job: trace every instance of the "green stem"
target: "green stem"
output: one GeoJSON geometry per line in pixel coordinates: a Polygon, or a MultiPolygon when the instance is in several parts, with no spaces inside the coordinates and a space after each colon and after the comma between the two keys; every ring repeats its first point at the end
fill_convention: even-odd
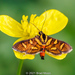
{"type": "Polygon", "coordinates": [[[17,75],[21,75],[21,71],[23,63],[24,60],[20,60],[19,66],[18,69],[17,75]]]}

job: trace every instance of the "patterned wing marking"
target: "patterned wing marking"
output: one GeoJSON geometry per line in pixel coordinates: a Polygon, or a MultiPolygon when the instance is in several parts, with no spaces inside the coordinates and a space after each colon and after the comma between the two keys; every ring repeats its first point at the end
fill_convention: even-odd
{"type": "Polygon", "coordinates": [[[15,44],[14,44],[12,48],[17,51],[21,52],[25,52],[27,54],[32,54],[39,53],[42,49],[42,47],[38,44],[40,44],[39,41],[40,43],[39,36],[35,36],[37,37],[30,39],[21,41],[15,44]],[[36,39],[37,39],[37,40],[36,41],[36,39]]]}
{"type": "Polygon", "coordinates": [[[25,52],[28,54],[37,54],[41,52],[42,50],[41,46],[37,44],[35,46],[30,48],[30,49],[25,52]]]}
{"type": "Polygon", "coordinates": [[[46,44],[46,51],[55,55],[61,55],[63,53],[68,53],[72,51],[72,47],[67,43],[63,41],[58,40],[51,37],[48,37],[48,40],[46,44]]]}

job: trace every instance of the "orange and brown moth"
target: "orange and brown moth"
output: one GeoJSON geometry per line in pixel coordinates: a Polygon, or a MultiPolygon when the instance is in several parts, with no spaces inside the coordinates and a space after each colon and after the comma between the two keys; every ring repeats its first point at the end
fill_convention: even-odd
{"type": "Polygon", "coordinates": [[[55,55],[61,55],[63,53],[68,53],[72,51],[72,47],[67,43],[66,42],[55,39],[46,35],[41,31],[39,33],[39,35],[38,35],[33,38],[26,40],[21,41],[15,44],[14,44],[12,48],[17,51],[21,52],[25,52],[27,54],[35,54],[40,53],[41,59],[44,59],[45,54],[45,50],[49,53],[55,55]]]}

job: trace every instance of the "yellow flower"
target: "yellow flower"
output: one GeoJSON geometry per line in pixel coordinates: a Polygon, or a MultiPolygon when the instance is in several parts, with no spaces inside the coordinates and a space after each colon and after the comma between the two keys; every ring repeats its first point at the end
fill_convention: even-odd
{"type": "MultiPolygon", "coordinates": [[[[32,38],[36,36],[37,34],[38,36],[38,31],[39,33],[38,29],[47,35],[51,35],[56,33],[60,31],[67,25],[68,19],[64,14],[57,10],[53,9],[49,10],[48,10],[44,12],[44,13],[39,16],[36,17],[36,13],[35,15],[32,14],[30,18],[30,22],[28,22],[28,16],[23,15],[22,17],[21,24],[12,18],[6,15],[0,15],[0,30],[4,33],[10,36],[15,37],[19,37],[21,38],[16,41],[15,42],[14,44],[20,41],[32,38]],[[43,23],[44,25],[42,29],[42,27],[43,23]]],[[[22,53],[17,51],[13,50],[15,54],[16,57],[20,59],[34,59],[35,55],[22,53]]],[[[46,52],[46,54],[47,54],[52,57],[60,60],[66,57],[67,53],[66,54],[58,55],[58,56],[50,54],[46,52]]]]}

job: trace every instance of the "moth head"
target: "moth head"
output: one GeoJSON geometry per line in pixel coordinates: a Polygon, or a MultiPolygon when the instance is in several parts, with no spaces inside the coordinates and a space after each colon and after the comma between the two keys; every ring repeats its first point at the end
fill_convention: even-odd
{"type": "Polygon", "coordinates": [[[39,35],[43,35],[44,34],[41,30],[39,33],[39,35]]]}

